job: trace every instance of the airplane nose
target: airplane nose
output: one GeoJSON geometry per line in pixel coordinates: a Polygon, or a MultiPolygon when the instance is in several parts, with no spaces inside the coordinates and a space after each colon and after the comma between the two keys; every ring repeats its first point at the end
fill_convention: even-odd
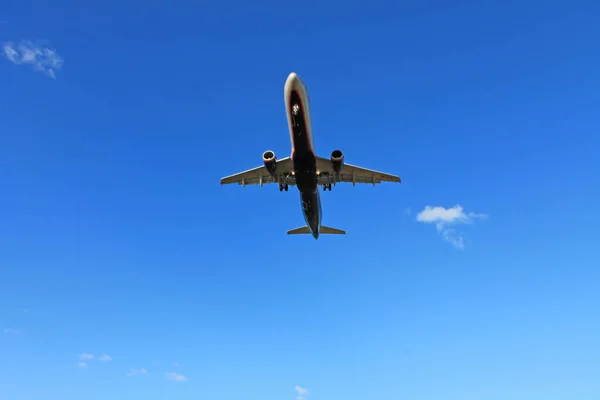
{"type": "Polygon", "coordinates": [[[288,76],[288,77],[285,84],[285,88],[287,88],[287,90],[296,89],[303,86],[301,81],[297,73],[293,72],[291,72],[288,76]]]}

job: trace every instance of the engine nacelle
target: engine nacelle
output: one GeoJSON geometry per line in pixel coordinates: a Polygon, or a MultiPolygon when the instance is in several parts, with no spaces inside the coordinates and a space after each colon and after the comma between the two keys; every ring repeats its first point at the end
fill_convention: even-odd
{"type": "Polygon", "coordinates": [[[276,157],[274,152],[269,150],[268,150],[263,153],[263,154],[262,158],[265,166],[269,173],[272,177],[275,177],[276,169],[276,157]]]}
{"type": "Polygon", "coordinates": [[[344,156],[341,150],[334,150],[331,154],[331,162],[333,170],[336,175],[339,175],[343,166],[344,156]]]}

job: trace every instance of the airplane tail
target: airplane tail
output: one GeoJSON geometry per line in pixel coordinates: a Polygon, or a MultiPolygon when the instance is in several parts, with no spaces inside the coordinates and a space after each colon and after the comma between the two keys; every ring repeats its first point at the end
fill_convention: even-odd
{"type": "Polygon", "coordinates": [[[302,227],[297,228],[287,231],[288,236],[289,235],[300,234],[309,234],[311,233],[307,225],[302,227]]]}
{"type": "Polygon", "coordinates": [[[344,235],[347,233],[343,230],[325,226],[321,226],[320,231],[321,234],[339,234],[344,235]]]}
{"type": "MultiPolygon", "coordinates": [[[[343,230],[342,230],[325,226],[321,225],[319,233],[322,234],[339,234],[344,235],[347,233],[343,230]]],[[[297,228],[287,231],[288,236],[289,235],[300,234],[311,234],[310,230],[307,225],[302,227],[297,228]]]]}

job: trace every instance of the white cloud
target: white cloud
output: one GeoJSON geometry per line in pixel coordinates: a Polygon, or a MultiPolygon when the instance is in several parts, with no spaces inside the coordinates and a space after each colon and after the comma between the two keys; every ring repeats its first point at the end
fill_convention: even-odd
{"type": "Polygon", "coordinates": [[[178,374],[174,372],[167,372],[165,374],[168,379],[181,382],[187,380],[187,377],[184,376],[180,374],[178,374]]]}
{"type": "Polygon", "coordinates": [[[87,368],[88,366],[86,362],[82,361],[80,361],[79,363],[78,361],[78,366],[81,368],[87,368]]]}
{"type": "Polygon", "coordinates": [[[461,205],[456,205],[450,208],[426,206],[422,211],[417,214],[416,219],[418,222],[429,223],[434,223],[438,232],[442,235],[445,240],[449,242],[458,249],[464,249],[464,239],[461,235],[457,234],[455,229],[448,227],[449,225],[466,224],[470,224],[476,219],[486,219],[488,215],[473,213],[474,212],[465,213],[461,205]]]}
{"type": "Polygon", "coordinates": [[[146,374],[147,372],[148,371],[144,368],[139,369],[139,370],[131,368],[127,375],[131,376],[139,374],[146,374]]]}
{"type": "Polygon", "coordinates": [[[60,70],[64,62],[61,56],[52,48],[31,42],[32,41],[23,40],[17,44],[10,42],[4,43],[3,48],[3,53],[5,57],[15,65],[25,64],[30,65],[36,70],[44,73],[52,78],[56,78],[56,71],[60,70]]]}
{"type": "Polygon", "coordinates": [[[307,394],[308,392],[308,390],[296,384],[295,389],[298,393],[298,395],[302,396],[307,394]]]}
{"type": "Polygon", "coordinates": [[[83,361],[84,360],[90,360],[94,358],[95,357],[91,354],[87,353],[82,353],[79,358],[79,359],[83,361]]]}
{"type": "Polygon", "coordinates": [[[295,389],[298,394],[298,398],[297,396],[296,400],[304,400],[304,396],[307,395],[308,391],[308,390],[296,384],[295,389]]]}
{"type": "Polygon", "coordinates": [[[20,333],[21,330],[16,328],[3,328],[4,333],[10,334],[11,333],[20,333]]]}
{"type": "Polygon", "coordinates": [[[109,355],[105,354],[104,354],[98,359],[101,361],[111,361],[112,359],[109,355]]]}

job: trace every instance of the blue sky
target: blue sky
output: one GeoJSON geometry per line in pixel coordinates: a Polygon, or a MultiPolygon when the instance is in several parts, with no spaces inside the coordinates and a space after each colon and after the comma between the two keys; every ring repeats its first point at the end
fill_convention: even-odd
{"type": "Polygon", "coordinates": [[[379,399],[468,400],[597,399],[600,394],[599,200],[600,98],[600,5],[591,1],[362,3],[258,2],[126,2],[109,0],[76,6],[74,2],[5,2],[0,12],[0,88],[0,398],[13,400],[126,399],[379,399]],[[284,232],[303,224],[297,193],[266,187],[219,186],[219,178],[261,164],[261,152],[272,148],[280,158],[290,154],[282,86],[291,70],[300,74],[310,92],[316,150],[323,156],[340,147],[349,163],[400,175],[404,183],[373,186],[339,185],[323,195],[324,224],[347,230],[347,236],[289,237],[284,232]]]}

